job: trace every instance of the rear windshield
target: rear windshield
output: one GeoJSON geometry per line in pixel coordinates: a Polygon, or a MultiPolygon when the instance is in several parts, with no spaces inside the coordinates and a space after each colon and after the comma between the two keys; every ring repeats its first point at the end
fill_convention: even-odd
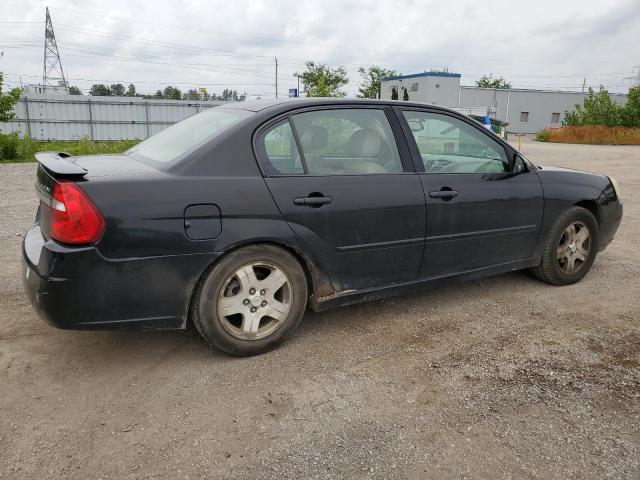
{"type": "Polygon", "coordinates": [[[212,108],[190,117],[152,136],[128,150],[126,154],[140,155],[146,159],[162,163],[168,163],[174,161],[207,142],[235,123],[253,114],[253,112],[237,109],[212,108]]]}

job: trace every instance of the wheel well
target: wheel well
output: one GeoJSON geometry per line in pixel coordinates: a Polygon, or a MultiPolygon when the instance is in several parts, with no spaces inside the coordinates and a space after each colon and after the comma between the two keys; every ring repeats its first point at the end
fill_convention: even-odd
{"type": "Polygon", "coordinates": [[[597,222],[599,226],[601,222],[599,207],[596,202],[591,200],[584,200],[574,204],[575,206],[579,206],[586,209],[593,214],[597,222]]]}
{"type": "Polygon", "coordinates": [[[210,270],[220,261],[230,253],[249,246],[260,245],[270,245],[285,250],[296,258],[304,271],[310,293],[316,297],[324,297],[336,293],[328,277],[316,267],[314,263],[305,255],[301,252],[287,245],[274,241],[256,241],[236,245],[224,251],[224,253],[205,268],[195,284],[188,303],[187,322],[191,321],[191,314],[196,291],[200,286],[203,279],[210,270]]]}

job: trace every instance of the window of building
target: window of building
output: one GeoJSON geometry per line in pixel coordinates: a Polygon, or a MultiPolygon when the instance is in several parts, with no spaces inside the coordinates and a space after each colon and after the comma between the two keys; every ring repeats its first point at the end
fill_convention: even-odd
{"type": "Polygon", "coordinates": [[[411,85],[409,90],[412,91],[418,91],[419,87],[419,83],[416,82],[411,85]]]}
{"type": "Polygon", "coordinates": [[[551,122],[552,124],[556,124],[560,123],[560,113],[556,112],[555,112],[551,114],[551,122]]]}
{"type": "Polygon", "coordinates": [[[523,123],[527,123],[529,118],[529,112],[521,112],[520,115],[520,122],[523,123]]]}

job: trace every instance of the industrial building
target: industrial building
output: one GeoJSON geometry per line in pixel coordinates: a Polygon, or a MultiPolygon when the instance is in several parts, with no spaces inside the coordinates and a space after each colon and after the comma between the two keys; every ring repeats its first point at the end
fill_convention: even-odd
{"type": "MultiPolygon", "coordinates": [[[[507,130],[512,133],[535,133],[545,128],[561,126],[565,111],[574,111],[576,103],[581,105],[587,94],[582,92],[527,89],[518,88],[502,89],[485,88],[461,85],[461,74],[445,72],[425,72],[414,74],[384,78],[381,83],[381,99],[397,98],[401,101],[408,96],[408,100],[453,108],[465,113],[486,114],[495,119],[508,123],[507,130]]],[[[626,103],[627,94],[610,94],[612,100],[622,104],[626,103]]]]}

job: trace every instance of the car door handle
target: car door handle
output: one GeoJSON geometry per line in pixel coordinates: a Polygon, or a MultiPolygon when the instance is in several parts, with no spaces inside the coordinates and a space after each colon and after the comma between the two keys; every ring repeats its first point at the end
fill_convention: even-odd
{"type": "Polygon", "coordinates": [[[441,190],[439,191],[433,191],[429,192],[429,197],[434,198],[447,199],[451,199],[456,197],[459,195],[458,191],[452,190],[441,190]]]}
{"type": "Polygon", "coordinates": [[[329,196],[309,196],[307,197],[302,197],[294,198],[293,202],[295,205],[299,205],[316,207],[331,203],[333,198],[329,196]]]}

